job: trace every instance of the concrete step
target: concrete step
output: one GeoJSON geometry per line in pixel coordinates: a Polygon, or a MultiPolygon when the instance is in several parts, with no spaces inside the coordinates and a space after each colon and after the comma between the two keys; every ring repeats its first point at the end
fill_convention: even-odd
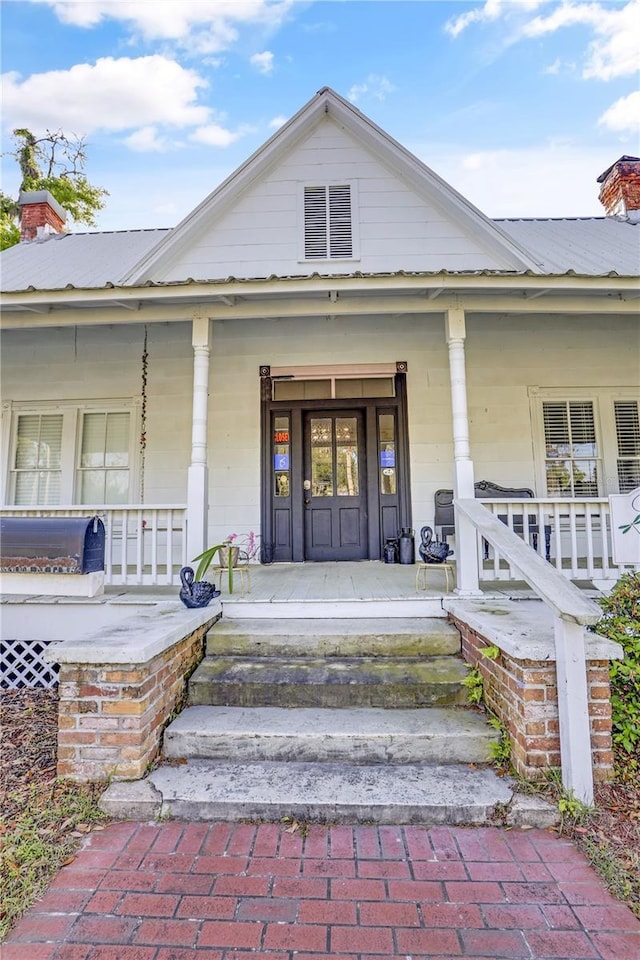
{"type": "Polygon", "coordinates": [[[270,707],[257,708],[197,706],[185,709],[167,728],[164,735],[164,753],[167,758],[187,758],[231,759],[237,761],[266,761],[343,762],[352,764],[483,763],[489,759],[489,744],[499,739],[499,733],[489,726],[481,712],[462,708],[433,708],[406,710],[388,710],[369,708],[330,710],[319,708],[286,709],[270,707]]]}
{"type": "Polygon", "coordinates": [[[189,820],[258,820],[278,821],[287,816],[306,821],[440,824],[489,824],[497,811],[511,800],[512,794],[506,778],[498,778],[491,769],[473,769],[458,765],[389,765],[315,764],[300,762],[242,762],[195,760],[177,766],[161,766],[150,774],[149,781],[160,804],[160,815],[189,820]]]}
{"type": "Polygon", "coordinates": [[[208,633],[207,654],[218,656],[341,656],[345,657],[366,656],[422,657],[460,654],[461,645],[460,636],[454,626],[445,620],[421,617],[417,618],[307,619],[230,619],[223,617],[208,633]]]}
{"type": "Polygon", "coordinates": [[[416,599],[388,596],[383,599],[373,599],[366,597],[351,599],[336,598],[323,600],[308,598],[304,600],[296,599],[259,599],[253,594],[227,593],[223,582],[223,593],[221,599],[225,618],[242,619],[325,619],[332,616],[342,619],[383,618],[422,618],[447,619],[447,614],[442,605],[442,592],[438,591],[416,591],[416,599]]]}
{"type": "Polygon", "coordinates": [[[237,706],[314,707],[336,708],[357,707],[412,708],[424,706],[451,706],[466,703],[465,688],[460,684],[468,671],[461,658],[447,657],[415,658],[328,657],[324,658],[248,657],[206,657],[189,680],[189,698],[191,705],[237,706]]]}

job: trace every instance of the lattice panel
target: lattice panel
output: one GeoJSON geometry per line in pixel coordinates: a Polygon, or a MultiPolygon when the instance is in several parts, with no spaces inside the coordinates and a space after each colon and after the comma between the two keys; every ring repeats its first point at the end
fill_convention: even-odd
{"type": "Polygon", "coordinates": [[[7,689],[15,689],[27,687],[37,687],[52,688],[58,684],[59,665],[47,662],[43,657],[49,645],[48,641],[33,641],[11,640],[9,641],[0,641],[0,688],[7,689]]]}

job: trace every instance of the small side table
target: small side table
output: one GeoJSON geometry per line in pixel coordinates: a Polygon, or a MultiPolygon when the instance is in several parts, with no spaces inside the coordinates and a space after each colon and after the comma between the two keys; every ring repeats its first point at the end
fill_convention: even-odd
{"type": "MultiPolygon", "coordinates": [[[[239,580],[240,588],[240,593],[251,592],[249,565],[246,564],[233,567],[234,592],[239,580]]],[[[222,593],[223,583],[226,587],[228,593],[228,566],[217,566],[214,570],[213,582],[222,593]]]]}
{"type": "Polygon", "coordinates": [[[453,564],[449,562],[431,564],[420,562],[417,565],[416,582],[416,590],[420,589],[427,590],[427,571],[436,571],[443,570],[445,574],[445,592],[449,594],[450,582],[451,577],[451,586],[455,588],[455,568],[453,564]]]}

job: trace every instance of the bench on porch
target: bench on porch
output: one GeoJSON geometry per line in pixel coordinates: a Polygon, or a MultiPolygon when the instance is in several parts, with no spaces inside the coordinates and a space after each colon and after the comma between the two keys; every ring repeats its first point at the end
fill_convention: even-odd
{"type": "MultiPolygon", "coordinates": [[[[455,519],[453,501],[453,491],[442,489],[435,492],[435,511],[434,524],[442,539],[446,541],[448,535],[455,535],[455,519]]],[[[482,480],[474,484],[475,497],[479,499],[534,499],[534,492],[529,488],[505,488],[491,481],[482,480]]],[[[537,552],[538,538],[540,530],[537,514],[528,514],[527,530],[532,537],[533,547],[537,552]]],[[[523,514],[514,514],[512,517],[513,531],[522,537],[524,533],[524,519],[523,514]]],[[[546,561],[550,560],[551,525],[544,525],[545,549],[546,561]]],[[[508,525],[509,521],[508,514],[497,514],[498,519],[508,525]]],[[[484,559],[488,558],[489,544],[484,540],[484,559]]]]}

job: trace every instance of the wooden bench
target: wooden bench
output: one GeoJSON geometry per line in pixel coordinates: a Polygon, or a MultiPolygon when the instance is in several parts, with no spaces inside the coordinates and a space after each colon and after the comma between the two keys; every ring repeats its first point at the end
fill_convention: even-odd
{"type": "MultiPolygon", "coordinates": [[[[435,503],[434,525],[445,542],[447,537],[455,534],[455,519],[453,501],[453,490],[437,490],[434,497],[435,503]]],[[[534,499],[534,492],[529,488],[505,488],[491,481],[482,480],[474,484],[475,497],[479,499],[534,499]]],[[[537,514],[528,514],[528,532],[532,537],[533,547],[537,552],[538,538],[540,531],[537,514]]],[[[524,521],[523,514],[514,514],[512,518],[513,529],[516,534],[523,536],[524,532],[524,521]]],[[[546,561],[550,561],[551,526],[545,524],[544,529],[546,561]]],[[[508,525],[509,521],[508,514],[497,514],[499,520],[508,525]]],[[[489,544],[484,540],[484,559],[488,558],[489,544]]]]}

